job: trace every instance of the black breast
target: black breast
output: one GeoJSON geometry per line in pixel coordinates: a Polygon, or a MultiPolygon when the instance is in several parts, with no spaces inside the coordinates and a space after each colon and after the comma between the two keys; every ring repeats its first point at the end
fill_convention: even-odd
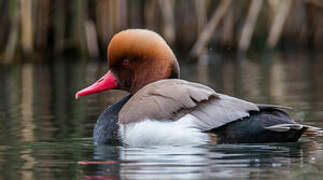
{"type": "Polygon", "coordinates": [[[104,111],[99,117],[94,128],[93,135],[93,142],[96,144],[118,143],[117,132],[118,134],[118,123],[117,125],[118,118],[118,114],[120,110],[123,106],[129,99],[132,95],[128,95],[120,100],[120,101],[116,103],[104,110],[104,111]]]}

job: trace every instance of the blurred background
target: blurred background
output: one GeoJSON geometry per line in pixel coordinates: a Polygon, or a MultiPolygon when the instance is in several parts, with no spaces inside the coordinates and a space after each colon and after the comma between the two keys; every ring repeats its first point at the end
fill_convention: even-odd
{"type": "Polygon", "coordinates": [[[192,57],[198,57],[210,51],[240,52],[261,51],[269,49],[288,51],[300,50],[323,51],[323,1],[319,0],[241,0],[237,1],[227,0],[71,0],[67,1],[63,0],[0,0],[0,62],[9,62],[26,57],[32,57],[33,61],[45,61],[44,55],[52,57],[56,56],[90,57],[94,58],[101,57],[106,57],[106,46],[113,35],[121,30],[131,28],[145,28],[153,30],[161,34],[173,48],[192,57]]]}
{"type": "Polygon", "coordinates": [[[180,61],[182,79],[205,84],[219,92],[258,103],[276,104],[294,107],[295,111],[289,112],[292,118],[298,122],[323,128],[323,19],[323,0],[318,0],[0,0],[0,179],[157,179],[215,179],[274,179],[281,176],[286,179],[323,179],[323,136],[314,138],[304,137],[297,143],[242,145],[214,145],[191,148],[160,149],[130,148],[125,146],[109,145],[103,150],[92,144],[92,130],[100,113],[124,96],[127,92],[111,91],[89,96],[75,100],[74,96],[76,92],[99,79],[107,70],[106,48],[112,36],[123,29],[134,28],[147,28],[160,33],[168,42],[180,61]],[[86,166],[78,162],[94,161],[86,166]]]}

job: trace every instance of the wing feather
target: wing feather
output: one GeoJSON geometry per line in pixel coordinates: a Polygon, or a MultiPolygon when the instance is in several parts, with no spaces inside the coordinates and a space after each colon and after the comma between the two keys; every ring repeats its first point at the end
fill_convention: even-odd
{"type": "Polygon", "coordinates": [[[162,121],[169,120],[176,120],[189,113],[195,117],[194,119],[196,127],[204,131],[219,127],[223,125],[249,116],[249,111],[259,111],[258,106],[250,102],[225,95],[217,93],[212,89],[206,86],[196,83],[189,82],[182,80],[174,79],[172,80],[163,80],[152,83],[144,87],[131,97],[131,98],[123,107],[119,113],[119,123],[124,124],[142,121],[145,119],[150,119],[162,121]]]}

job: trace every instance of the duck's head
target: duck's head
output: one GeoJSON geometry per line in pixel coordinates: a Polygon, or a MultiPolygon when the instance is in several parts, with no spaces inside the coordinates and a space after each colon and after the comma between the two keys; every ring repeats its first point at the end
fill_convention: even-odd
{"type": "Polygon", "coordinates": [[[108,63],[110,71],[101,78],[95,83],[88,87],[76,93],[75,97],[77,98],[81,96],[97,93],[111,89],[121,89],[134,93],[144,86],[155,81],[171,78],[179,78],[179,66],[176,57],[163,38],[155,32],[147,30],[137,29],[132,29],[128,30],[125,30],[118,33],[112,38],[108,46],[108,63]]]}

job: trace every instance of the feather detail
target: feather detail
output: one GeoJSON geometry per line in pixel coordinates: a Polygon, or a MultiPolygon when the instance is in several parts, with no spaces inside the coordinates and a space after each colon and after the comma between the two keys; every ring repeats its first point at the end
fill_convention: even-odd
{"type": "Polygon", "coordinates": [[[206,86],[199,84],[177,79],[170,80],[161,80],[147,85],[134,94],[128,102],[124,106],[119,113],[119,117],[118,124],[125,124],[143,121],[145,119],[153,119],[158,121],[173,120],[175,121],[188,114],[188,113],[195,117],[194,120],[194,126],[202,131],[205,131],[219,127],[226,124],[250,116],[249,111],[259,111],[259,108],[253,103],[217,93],[212,89],[206,86]]]}
{"type": "Polygon", "coordinates": [[[278,124],[280,125],[275,125],[267,127],[265,127],[265,129],[276,132],[286,132],[290,130],[290,129],[299,130],[303,128],[304,126],[300,124],[278,124]]]}

